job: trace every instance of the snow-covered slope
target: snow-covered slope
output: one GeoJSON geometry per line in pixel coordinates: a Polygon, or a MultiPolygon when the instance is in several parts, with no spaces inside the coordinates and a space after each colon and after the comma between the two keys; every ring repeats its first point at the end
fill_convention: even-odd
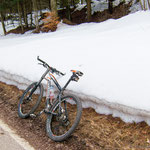
{"type": "Polygon", "coordinates": [[[85,75],[80,79],[78,83],[73,82],[69,85],[68,89],[78,93],[82,97],[88,97],[87,101],[85,101],[84,106],[88,106],[94,107],[97,112],[109,114],[110,112],[115,116],[119,116],[126,121],[140,121],[144,120],[150,123],[148,119],[150,116],[150,55],[149,45],[150,25],[150,11],[143,12],[141,11],[116,20],[111,19],[102,23],[87,23],[76,26],[71,26],[60,24],[56,32],[44,34],[33,34],[27,33],[24,35],[16,35],[0,36],[0,80],[20,86],[29,83],[29,80],[34,81],[39,79],[44,70],[41,66],[38,66],[36,58],[38,55],[52,66],[63,72],[67,73],[65,77],[60,78],[59,81],[63,86],[71,74],[69,70],[74,69],[81,70],[85,75]]]}

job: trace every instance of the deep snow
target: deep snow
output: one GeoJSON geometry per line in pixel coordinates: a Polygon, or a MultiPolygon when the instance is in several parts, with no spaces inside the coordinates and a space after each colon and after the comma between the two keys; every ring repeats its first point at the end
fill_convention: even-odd
{"type": "Polygon", "coordinates": [[[0,53],[1,51],[0,60],[0,80],[8,83],[17,85],[18,87],[23,88],[32,81],[37,81],[45,69],[37,65],[36,57],[39,55],[40,57],[52,66],[63,72],[66,72],[66,76],[59,78],[59,81],[63,86],[71,74],[69,70],[74,69],[80,70],[85,74],[81,78],[78,83],[72,82],[67,88],[78,94],[80,97],[85,98],[84,103],[84,107],[93,107],[98,113],[112,114],[120,117],[125,121],[134,121],[138,122],[143,120],[150,124],[150,91],[149,93],[150,85],[150,53],[149,46],[150,24],[150,11],[140,11],[117,20],[111,19],[101,23],[87,23],[75,26],[60,24],[56,32],[50,33],[32,34],[29,32],[24,35],[13,35],[2,36],[2,30],[0,25],[0,53]]]}

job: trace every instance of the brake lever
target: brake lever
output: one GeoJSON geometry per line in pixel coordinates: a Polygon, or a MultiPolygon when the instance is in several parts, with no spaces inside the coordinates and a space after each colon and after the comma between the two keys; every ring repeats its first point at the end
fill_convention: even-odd
{"type": "Polygon", "coordinates": [[[43,66],[43,67],[47,68],[46,64],[44,63],[38,63],[38,64],[43,66]]]}
{"type": "Polygon", "coordinates": [[[42,63],[38,63],[38,65],[44,65],[42,63]]]}

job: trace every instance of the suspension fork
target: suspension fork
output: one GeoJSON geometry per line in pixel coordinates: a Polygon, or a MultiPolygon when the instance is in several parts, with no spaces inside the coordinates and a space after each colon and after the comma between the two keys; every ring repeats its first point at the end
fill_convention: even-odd
{"type": "Polygon", "coordinates": [[[64,114],[65,111],[65,117],[66,117],[65,119],[67,122],[68,118],[67,105],[67,104],[65,100],[63,102],[64,104],[64,108],[62,108],[61,103],[62,101],[61,101],[63,93],[63,91],[61,91],[59,95],[59,104],[58,117],[59,117],[63,114],[64,114]],[[63,111],[62,112],[62,110],[63,110],[63,111]]]}
{"type": "MultiPolygon", "coordinates": [[[[63,92],[71,81],[72,79],[72,77],[68,80],[68,82],[65,84],[65,86],[60,90],[60,94],[59,94],[59,114],[61,114],[61,109],[63,108],[61,107],[61,98],[62,98],[63,92]]],[[[66,104],[65,104],[65,109],[66,109],[66,104]]],[[[66,110],[65,111],[66,111],[66,110]]],[[[67,113],[67,112],[66,112],[67,113]]]]}

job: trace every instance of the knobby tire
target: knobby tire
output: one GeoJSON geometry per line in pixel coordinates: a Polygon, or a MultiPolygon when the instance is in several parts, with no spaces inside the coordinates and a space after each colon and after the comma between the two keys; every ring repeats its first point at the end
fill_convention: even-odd
{"type": "MultiPolygon", "coordinates": [[[[59,142],[64,140],[68,138],[74,131],[78,125],[81,118],[82,112],[82,106],[81,102],[78,97],[71,95],[70,95],[63,97],[61,100],[61,106],[63,102],[64,103],[64,107],[66,108],[68,104],[69,109],[66,112],[66,109],[64,113],[67,117],[68,115],[68,121],[72,120],[73,116],[75,118],[72,125],[69,127],[68,131],[65,131],[67,132],[59,135],[57,135],[53,130],[53,128],[55,128],[61,124],[63,125],[61,126],[64,126],[62,122],[60,121],[61,116],[60,115],[60,119],[58,116],[52,114],[48,115],[47,114],[46,130],[49,137],[53,140],[59,142]],[[55,122],[59,124],[59,125],[53,127],[53,121],[55,124],[55,122]],[[74,114],[74,110],[77,110],[76,115],[72,115],[74,114]],[[69,99],[74,101],[73,103],[69,101],[69,99]],[[73,105],[70,104],[72,103],[73,105]],[[58,119],[59,121],[57,121],[58,119]]],[[[57,113],[55,112],[59,110],[59,101],[56,101],[53,106],[51,110],[52,112],[57,113]]],[[[67,129],[66,122],[65,124],[65,125],[67,129]]]]}
{"type": "Polygon", "coordinates": [[[19,102],[18,109],[18,113],[19,117],[24,119],[29,117],[31,113],[32,114],[33,114],[39,105],[43,96],[43,91],[44,89],[42,84],[39,84],[38,86],[31,96],[32,97],[34,97],[35,104],[32,105],[34,106],[30,106],[30,104],[33,100],[32,98],[31,102],[25,99],[26,95],[28,95],[31,91],[29,90],[31,90],[36,86],[37,82],[35,82],[33,83],[27,87],[27,88],[22,95],[19,102]],[[23,108],[24,110],[23,106],[26,107],[28,107],[25,105],[29,105],[28,108],[29,106],[32,107],[27,109],[29,109],[28,112],[22,112],[24,111],[23,108]],[[36,94],[36,90],[39,89],[39,93],[35,96],[34,94],[36,94]]]}

